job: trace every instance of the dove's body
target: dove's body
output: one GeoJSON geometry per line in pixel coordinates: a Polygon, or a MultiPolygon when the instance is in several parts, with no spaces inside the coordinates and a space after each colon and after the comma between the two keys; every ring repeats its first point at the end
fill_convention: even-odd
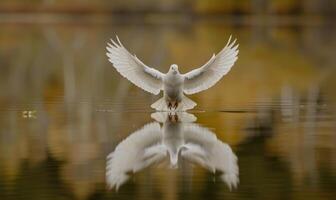
{"type": "Polygon", "coordinates": [[[163,97],[150,106],[153,108],[162,111],[169,111],[176,110],[183,111],[194,108],[197,104],[184,95],[194,94],[200,92],[209,88],[216,84],[225,74],[227,74],[237,59],[238,51],[238,45],[234,46],[235,42],[230,43],[231,36],[227,44],[217,55],[213,55],[209,61],[204,65],[185,74],[180,74],[176,64],[172,64],[167,74],[162,73],[155,69],[148,67],[135,56],[131,55],[124,47],[118,39],[118,44],[112,40],[112,44],[107,47],[109,60],[120,74],[137,86],[148,92],[156,95],[163,91],[163,97]]]}
{"type": "Polygon", "coordinates": [[[184,79],[182,75],[177,71],[175,72],[171,70],[167,74],[163,79],[163,96],[169,109],[173,108],[174,106],[175,110],[177,108],[179,103],[182,101],[183,95],[183,85],[184,79]]]}

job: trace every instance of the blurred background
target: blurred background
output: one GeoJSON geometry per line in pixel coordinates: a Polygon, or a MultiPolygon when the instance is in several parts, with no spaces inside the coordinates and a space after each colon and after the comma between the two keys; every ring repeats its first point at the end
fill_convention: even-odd
{"type": "Polygon", "coordinates": [[[1,0],[0,7],[0,199],[202,199],[206,198],[219,199],[330,199],[335,196],[336,174],[336,79],[336,34],[335,21],[336,1],[331,0],[116,0],[1,0]],[[118,191],[106,189],[105,180],[105,158],[124,138],[150,121],[150,104],[158,98],[144,92],[121,77],[107,60],[105,46],[117,34],[126,48],[148,65],[165,72],[173,62],[178,64],[183,73],[202,65],[214,54],[224,47],[230,35],[238,39],[240,52],[238,60],[230,72],[215,87],[190,97],[199,104],[193,112],[198,118],[197,122],[214,131],[219,139],[230,145],[237,156],[240,173],[240,183],[237,188],[231,191],[211,173],[199,166],[185,163],[178,169],[172,169],[162,166],[149,168],[136,174],[118,191]]]}

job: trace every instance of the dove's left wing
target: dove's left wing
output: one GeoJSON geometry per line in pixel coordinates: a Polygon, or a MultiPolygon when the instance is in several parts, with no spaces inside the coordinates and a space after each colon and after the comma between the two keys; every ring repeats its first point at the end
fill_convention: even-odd
{"type": "Polygon", "coordinates": [[[231,36],[226,46],[216,55],[214,54],[210,60],[205,64],[201,67],[193,70],[183,75],[185,79],[184,84],[184,93],[188,94],[192,94],[200,92],[209,88],[216,84],[224,75],[228,73],[231,68],[234,64],[238,57],[237,56],[239,51],[238,49],[238,45],[234,46],[236,39],[231,44],[231,36]]]}
{"type": "Polygon", "coordinates": [[[212,148],[217,140],[217,136],[208,129],[193,123],[184,123],[183,126],[184,138],[185,142],[184,149],[181,153],[181,156],[186,159],[192,162],[196,163],[209,170],[213,172],[215,172],[216,169],[214,165],[209,159],[209,152],[208,150],[212,148]]]}
{"type": "Polygon", "coordinates": [[[155,69],[151,68],[147,66],[135,56],[131,55],[121,43],[117,36],[117,43],[111,39],[112,44],[108,42],[107,51],[107,55],[109,60],[120,74],[127,79],[137,86],[148,92],[154,94],[158,94],[162,88],[162,82],[164,74],[155,69]]]}
{"type": "Polygon", "coordinates": [[[187,124],[183,127],[184,133],[184,137],[186,144],[183,146],[185,147],[181,154],[182,157],[200,165],[209,170],[213,172],[217,170],[223,172],[221,177],[224,182],[231,188],[236,186],[239,181],[239,172],[236,155],[233,152],[229,145],[224,143],[217,138],[215,134],[208,129],[195,124],[187,124]]]}

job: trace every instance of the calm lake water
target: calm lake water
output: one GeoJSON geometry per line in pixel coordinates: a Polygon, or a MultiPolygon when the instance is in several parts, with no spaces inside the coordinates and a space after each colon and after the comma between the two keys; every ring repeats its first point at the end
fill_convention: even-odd
{"type": "Polygon", "coordinates": [[[261,24],[251,25],[235,25],[216,22],[188,22],[177,24],[173,22],[165,24],[138,23],[102,24],[1,24],[0,38],[0,199],[58,199],[277,199],[333,199],[336,194],[336,78],[336,37],[336,28],[323,23],[278,25],[261,24]],[[124,45],[148,65],[165,72],[171,63],[177,63],[183,73],[205,63],[211,56],[222,48],[231,34],[239,40],[240,48],[239,58],[232,70],[215,87],[191,97],[199,105],[187,114],[154,113],[149,106],[158,98],[146,93],[122,78],[108,62],[105,53],[106,44],[117,33],[124,45]]]}

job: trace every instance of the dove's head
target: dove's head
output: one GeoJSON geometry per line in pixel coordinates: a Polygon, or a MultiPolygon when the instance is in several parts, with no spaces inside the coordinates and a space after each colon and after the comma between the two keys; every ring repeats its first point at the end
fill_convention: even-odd
{"type": "Polygon", "coordinates": [[[178,66],[179,65],[173,64],[169,67],[171,68],[168,70],[174,74],[178,74],[179,73],[178,66]]]}

